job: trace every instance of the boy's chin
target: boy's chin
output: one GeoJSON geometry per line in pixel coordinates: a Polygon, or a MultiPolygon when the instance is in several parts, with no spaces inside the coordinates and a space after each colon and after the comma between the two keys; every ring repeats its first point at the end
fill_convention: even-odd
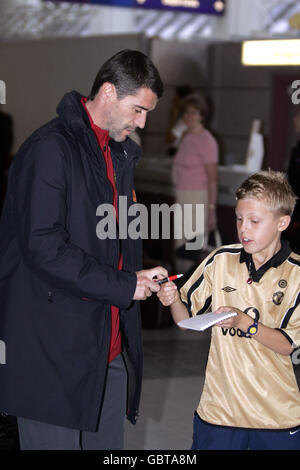
{"type": "Polygon", "coordinates": [[[244,251],[245,251],[250,254],[253,253],[254,249],[253,243],[251,242],[247,243],[243,242],[239,242],[242,244],[244,251]]]}

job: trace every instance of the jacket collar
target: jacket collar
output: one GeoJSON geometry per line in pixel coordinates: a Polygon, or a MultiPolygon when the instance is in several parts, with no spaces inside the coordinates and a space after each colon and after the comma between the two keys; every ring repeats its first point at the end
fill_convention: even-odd
{"type": "MultiPolygon", "coordinates": [[[[98,146],[94,132],[92,129],[89,117],[81,101],[83,96],[75,90],[64,95],[57,107],[57,113],[63,125],[75,133],[78,137],[81,135],[83,139],[88,138],[98,146]]],[[[118,158],[125,160],[129,160],[141,157],[141,150],[128,136],[124,142],[117,142],[112,139],[109,140],[109,144],[111,149],[118,158]]]]}
{"type": "Polygon", "coordinates": [[[81,103],[82,95],[76,91],[72,91],[64,95],[57,107],[57,113],[59,117],[65,126],[70,129],[77,132],[80,130],[91,128],[88,116],[83,107],[81,103]]]}

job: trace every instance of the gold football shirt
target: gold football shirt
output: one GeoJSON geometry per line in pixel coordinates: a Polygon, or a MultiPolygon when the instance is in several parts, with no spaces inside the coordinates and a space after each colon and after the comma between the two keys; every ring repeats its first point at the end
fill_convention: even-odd
{"type": "MultiPolygon", "coordinates": [[[[213,326],[212,335],[203,391],[197,411],[201,419],[212,424],[245,428],[268,429],[281,429],[290,428],[300,425],[300,394],[290,356],[282,356],[259,343],[252,337],[245,337],[239,329],[232,328],[228,329],[213,326]]],[[[211,253],[199,266],[180,291],[182,300],[186,303],[192,317],[210,310],[214,311],[221,306],[232,306],[246,312],[254,318],[253,307],[259,311],[258,321],[269,327],[279,329],[296,349],[300,345],[300,256],[292,252],[286,243],[283,243],[280,251],[257,271],[252,272],[253,283],[248,284],[251,255],[247,254],[239,244],[224,246],[211,253]]]]}

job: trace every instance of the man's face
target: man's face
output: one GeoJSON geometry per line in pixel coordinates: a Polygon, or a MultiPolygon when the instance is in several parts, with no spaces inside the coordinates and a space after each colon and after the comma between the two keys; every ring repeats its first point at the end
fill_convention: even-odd
{"type": "Polygon", "coordinates": [[[140,128],[144,128],[148,112],[155,109],[157,102],[157,95],[148,88],[138,88],[136,95],[129,95],[119,100],[115,92],[115,94],[107,107],[106,105],[105,118],[106,124],[105,128],[109,130],[109,134],[116,142],[124,141],[128,135],[138,127],[140,128]]]}

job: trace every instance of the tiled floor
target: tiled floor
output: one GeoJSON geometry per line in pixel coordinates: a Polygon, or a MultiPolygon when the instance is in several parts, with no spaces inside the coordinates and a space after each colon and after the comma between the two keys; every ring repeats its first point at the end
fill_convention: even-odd
{"type": "Polygon", "coordinates": [[[203,384],[204,373],[210,337],[208,332],[199,334],[191,331],[184,331],[175,326],[171,326],[166,328],[153,330],[149,329],[143,329],[145,359],[143,389],[140,410],[140,416],[136,426],[126,423],[125,448],[129,450],[137,449],[178,450],[189,449],[191,445],[193,416],[194,410],[198,403],[203,384]]]}
{"type": "MultiPolygon", "coordinates": [[[[194,411],[198,404],[203,385],[205,368],[210,339],[210,330],[201,333],[190,331],[184,331],[173,325],[166,328],[158,329],[143,329],[145,361],[143,388],[139,420],[135,426],[126,421],[125,440],[125,450],[190,450],[192,438],[192,427],[194,411]]],[[[295,368],[300,385],[300,365],[295,368]]]]}

